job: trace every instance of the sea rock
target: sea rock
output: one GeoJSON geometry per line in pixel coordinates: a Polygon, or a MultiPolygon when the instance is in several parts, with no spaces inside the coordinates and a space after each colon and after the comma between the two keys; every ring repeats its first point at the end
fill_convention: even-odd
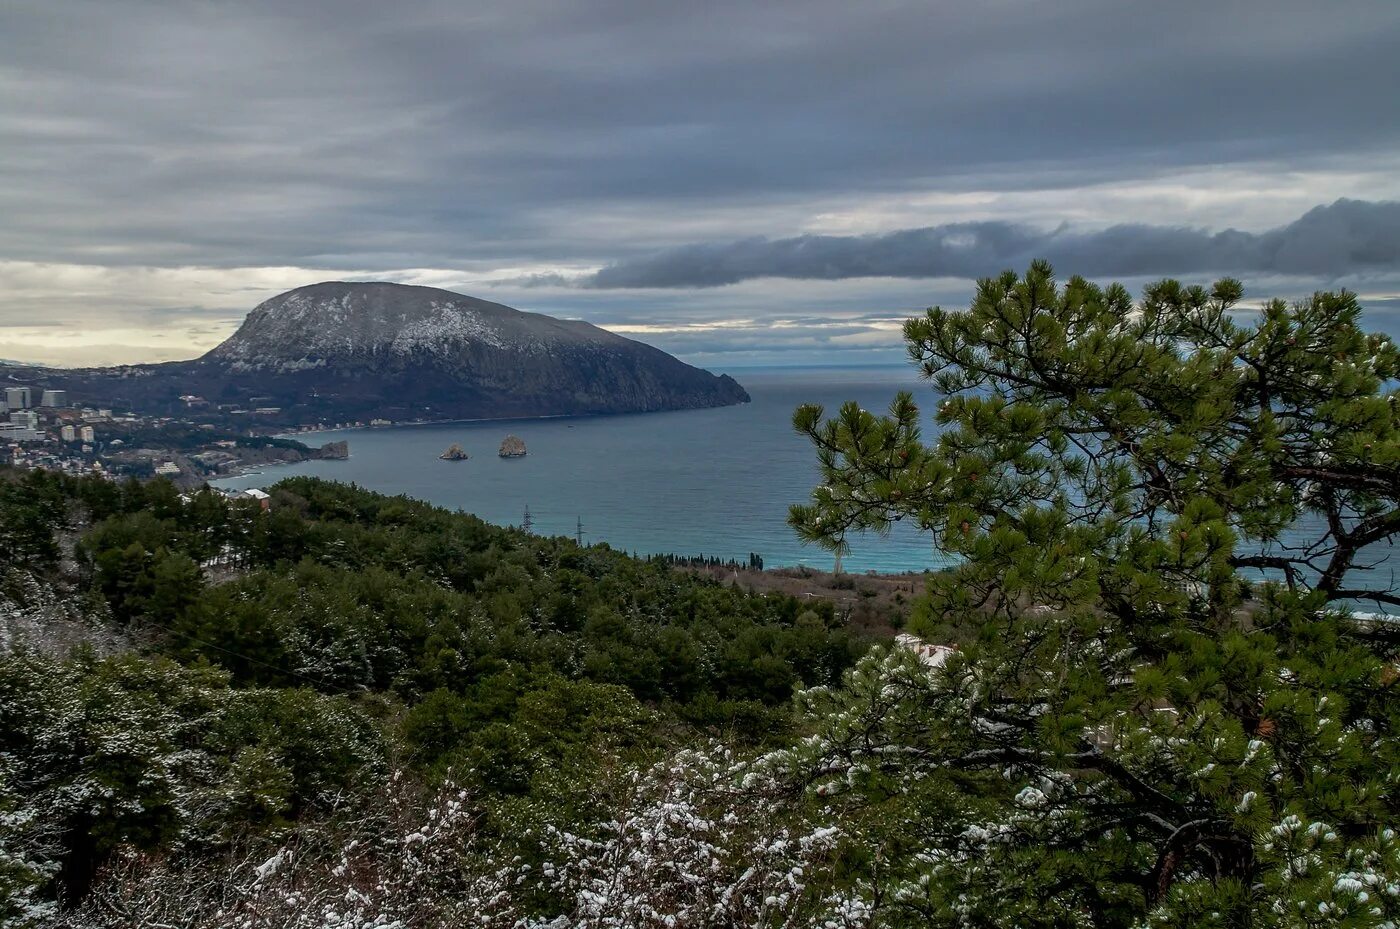
{"type": "Polygon", "coordinates": [[[459,444],[453,443],[450,447],[439,456],[443,460],[457,461],[466,460],[470,457],[459,444]]]}
{"type": "Polygon", "coordinates": [[[337,460],[344,460],[349,458],[349,450],[348,441],[336,441],[323,444],[320,449],[320,457],[324,459],[337,460]]]}
{"type": "Polygon", "coordinates": [[[511,458],[522,457],[527,454],[526,446],[522,439],[512,434],[505,437],[501,444],[499,452],[499,456],[503,458],[511,458]]]}

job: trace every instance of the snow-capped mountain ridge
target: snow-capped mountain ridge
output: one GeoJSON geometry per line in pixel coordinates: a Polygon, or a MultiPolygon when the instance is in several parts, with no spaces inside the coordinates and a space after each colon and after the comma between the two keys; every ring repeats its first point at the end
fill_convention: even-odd
{"type": "Polygon", "coordinates": [[[603,345],[626,340],[585,323],[565,321],[438,289],[378,282],[328,282],[299,288],[270,299],[254,308],[236,334],[206,356],[254,369],[303,370],[330,363],[426,353],[445,357],[472,345],[535,353],[562,342],[583,342],[603,345]]]}
{"type": "Polygon", "coordinates": [[[261,403],[298,412],[331,396],[344,414],[378,412],[389,418],[453,416],[565,415],[573,413],[634,412],[728,405],[749,399],[736,382],[690,366],[657,349],[581,321],[563,320],[436,288],[380,282],[324,282],[286,292],[257,305],[234,335],[194,364],[200,372],[254,379],[268,398],[261,403]]]}
{"type": "Polygon", "coordinates": [[[144,412],[184,416],[196,408],[201,417],[262,430],[378,419],[406,421],[645,412],[723,406],[748,401],[748,394],[731,378],[695,368],[656,348],[579,321],[562,320],[439,289],[377,282],[328,282],[299,288],[269,299],[253,309],[233,336],[198,360],[164,364],[25,375],[29,383],[66,389],[76,401],[120,405],[144,412]]]}

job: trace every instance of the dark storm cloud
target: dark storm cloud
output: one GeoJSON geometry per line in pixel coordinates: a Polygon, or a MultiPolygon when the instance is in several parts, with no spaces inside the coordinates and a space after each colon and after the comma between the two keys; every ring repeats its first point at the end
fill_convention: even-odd
{"type": "Polygon", "coordinates": [[[1400,203],[1342,200],[1315,208],[1288,225],[1257,234],[1230,229],[1215,233],[1184,227],[1124,224],[1089,233],[1062,228],[1046,231],[1004,222],[955,223],[867,236],[802,236],[780,239],[751,238],[722,244],[699,244],[666,250],[654,255],[610,265],[579,281],[582,286],[597,288],[688,288],[721,286],[761,277],[831,280],[861,277],[929,278],[936,277],[978,278],[1008,267],[1020,269],[1034,258],[1048,258],[1059,268],[1085,275],[1140,276],[1200,272],[1264,273],[1329,278],[1367,272],[1400,270],[1400,203]]]}
{"type": "Polygon", "coordinates": [[[1327,4],[1294,0],[1128,4],[1115,1],[952,3],[826,0],[674,4],[635,0],[456,0],[197,3],[148,0],[19,0],[0,17],[0,259],[149,265],[492,268],[515,263],[596,264],[696,238],[672,230],[677,217],[722,205],[743,209],[753,230],[765,215],[828,197],[962,189],[1043,189],[1153,176],[1190,166],[1286,162],[1292,167],[1369,159],[1396,151],[1400,121],[1387,118],[1400,77],[1400,5],[1389,0],[1327,4]]]}

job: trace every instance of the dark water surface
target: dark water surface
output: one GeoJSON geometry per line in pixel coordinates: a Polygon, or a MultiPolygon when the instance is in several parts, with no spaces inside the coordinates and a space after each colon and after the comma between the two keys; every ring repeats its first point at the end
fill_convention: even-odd
{"type": "MultiPolygon", "coordinates": [[[[799,542],[785,523],[789,505],[806,501],[818,477],[813,448],[791,426],[792,411],[803,402],[821,403],[832,413],[849,399],[873,411],[884,411],[899,389],[911,389],[931,410],[932,392],[909,367],[817,368],[732,371],[753,397],[749,404],[717,409],[623,416],[501,421],[327,432],[300,437],[309,443],[346,439],[350,445],[350,460],[306,462],[216,482],[226,488],[262,487],[292,475],[310,475],[357,483],[372,490],[409,496],[473,513],[493,523],[519,525],[528,504],[536,533],[573,536],[581,518],[586,542],[603,542],[627,551],[747,558],[749,552],[761,553],[768,567],[804,564],[829,570],[833,556],[799,542]],[[496,455],[505,434],[517,434],[528,444],[528,457],[506,461],[496,455]],[[438,457],[451,443],[460,443],[472,458],[466,462],[441,461],[438,457]]],[[[943,565],[927,539],[901,525],[888,537],[855,538],[844,564],[850,570],[906,571],[943,565]]]]}

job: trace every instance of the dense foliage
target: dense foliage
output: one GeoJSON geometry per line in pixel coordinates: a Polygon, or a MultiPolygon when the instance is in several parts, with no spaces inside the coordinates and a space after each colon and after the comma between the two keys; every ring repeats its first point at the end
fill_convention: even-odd
{"type": "Polygon", "coordinates": [[[270,509],[204,492],[182,497],[166,482],[120,485],[35,472],[0,479],[0,524],[13,556],[5,593],[10,625],[0,660],[1,886],[38,914],[54,896],[76,903],[124,856],[140,853],[210,859],[340,811],[360,809],[395,766],[423,790],[448,778],[475,792],[489,833],[506,838],[527,818],[589,823],[600,771],[620,763],[649,764],[670,747],[710,733],[742,744],[772,744],[790,731],[794,689],[838,680],[864,646],[837,627],[830,606],[750,594],[609,550],[493,527],[469,516],[316,480],[289,480],[274,488],[270,509]],[[108,655],[25,644],[59,619],[28,602],[55,588],[68,590],[66,621],[114,630],[122,637],[108,655]]]}
{"type": "Polygon", "coordinates": [[[1347,602],[1399,603],[1400,595],[1371,570],[1400,526],[1400,416],[1392,390],[1400,359],[1388,338],[1363,333],[1354,295],[1323,293],[1295,305],[1269,301],[1257,314],[1239,312],[1240,285],[1228,280],[1207,289],[1162,282],[1135,303],[1121,287],[1100,288],[1078,278],[1058,287],[1047,265],[1035,264],[1026,275],[984,280],[968,311],[933,310],[905,326],[911,354],[942,393],[936,440],[923,442],[913,398],[901,395],[885,418],[848,406],[833,420],[807,407],[795,419],[817,446],[826,481],[792,519],[803,536],[839,549],[846,533],[910,518],[964,562],[958,571],[935,576],[910,625],[924,636],[962,646],[934,678],[899,664],[866,663],[842,693],[817,698],[826,733],[805,745],[797,766],[818,789],[848,791],[844,818],[879,817],[872,844],[884,853],[886,898],[913,921],[937,925],[1392,925],[1400,911],[1400,792],[1395,621],[1346,613],[1347,602]]]}

